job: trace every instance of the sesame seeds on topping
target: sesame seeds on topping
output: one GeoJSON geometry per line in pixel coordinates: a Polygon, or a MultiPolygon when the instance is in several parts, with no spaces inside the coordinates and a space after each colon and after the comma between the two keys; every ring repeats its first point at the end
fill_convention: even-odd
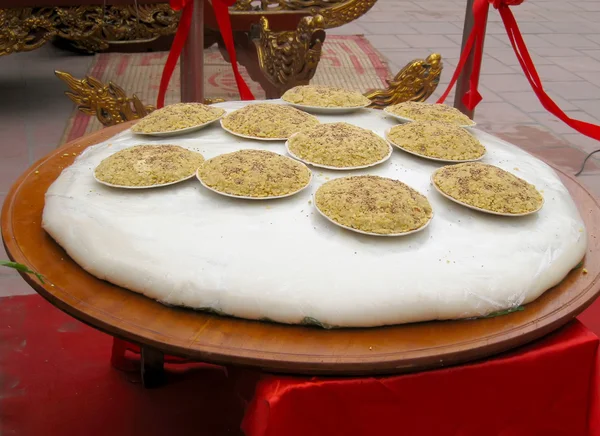
{"type": "Polygon", "coordinates": [[[408,101],[387,107],[386,111],[392,114],[406,118],[415,121],[441,121],[464,126],[469,126],[474,124],[472,120],[457,109],[453,107],[442,104],[433,104],[421,102],[408,101]]]}
{"type": "Polygon", "coordinates": [[[154,133],[169,132],[201,125],[215,120],[221,117],[225,112],[223,109],[206,105],[199,103],[180,103],[167,106],[151,113],[133,126],[131,130],[135,133],[154,133]]]}
{"type": "Polygon", "coordinates": [[[241,150],[236,152],[220,155],[205,162],[198,170],[198,178],[207,186],[219,192],[235,196],[261,198],[278,197],[292,194],[301,190],[310,183],[311,172],[305,165],[290,158],[269,151],[257,150],[241,150]]]}
{"type": "Polygon", "coordinates": [[[417,121],[398,125],[391,128],[387,136],[388,140],[394,145],[403,150],[426,157],[438,159],[462,161],[480,159],[485,153],[486,149],[476,138],[465,129],[450,123],[435,121],[417,121]]]}
{"type": "Polygon", "coordinates": [[[533,185],[518,177],[506,171],[491,165],[479,163],[464,163],[441,168],[434,173],[433,182],[440,191],[458,201],[477,208],[497,213],[518,215],[534,212],[540,209],[543,203],[543,197],[533,185]]]}
{"type": "Polygon", "coordinates": [[[322,185],[315,194],[316,207],[329,218],[340,225],[368,233],[384,235],[407,233],[418,229],[426,225],[433,216],[432,208],[426,197],[407,185],[397,180],[375,176],[355,176],[335,179],[322,185]]]}
{"type": "Polygon", "coordinates": [[[291,103],[317,107],[326,107],[330,108],[337,107],[360,107],[369,105],[371,101],[359,92],[347,90],[342,88],[333,87],[318,85],[305,85],[295,87],[285,92],[281,98],[285,101],[291,103]]]}
{"type": "Polygon", "coordinates": [[[94,172],[95,176],[98,180],[115,186],[132,187],[148,187],[175,182],[189,178],[204,161],[203,155],[175,145],[138,145],[117,152],[102,161],[96,168],[94,172]]]}
{"type": "Polygon", "coordinates": [[[381,162],[384,158],[390,154],[390,147],[385,140],[371,131],[346,123],[332,123],[318,125],[309,129],[304,130],[294,135],[289,139],[288,146],[291,153],[306,162],[336,168],[349,168],[369,165],[381,162]]]}
{"type": "Polygon", "coordinates": [[[289,106],[275,104],[264,103],[260,104],[251,104],[228,114],[222,120],[223,127],[235,133],[258,138],[289,138],[292,134],[302,130],[320,124],[319,120],[314,116],[296,109],[289,106]]]}

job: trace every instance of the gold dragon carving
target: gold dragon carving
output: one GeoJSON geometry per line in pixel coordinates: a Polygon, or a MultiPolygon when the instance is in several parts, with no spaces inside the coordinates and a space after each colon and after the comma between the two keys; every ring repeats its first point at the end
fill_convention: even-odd
{"type": "MultiPolygon", "coordinates": [[[[129,98],[123,88],[110,81],[106,84],[91,76],[87,76],[82,79],[77,79],[68,73],[59,71],[55,71],[56,76],[67,84],[70,90],[64,93],[77,105],[78,110],[90,116],[96,116],[104,126],[110,126],[142,118],[156,109],[153,105],[145,105],[135,94],[129,98]]],[[[222,99],[204,99],[204,104],[211,104],[226,101],[222,99]]]]}
{"type": "Polygon", "coordinates": [[[372,102],[371,108],[381,109],[387,106],[407,101],[424,101],[432,95],[439,83],[441,72],[443,67],[441,55],[435,53],[430,55],[425,59],[417,59],[407,64],[393,79],[388,81],[388,87],[384,89],[370,91],[365,94],[372,102]]]}
{"type": "Polygon", "coordinates": [[[323,16],[317,15],[312,17],[304,17],[300,22],[296,31],[271,32],[268,21],[265,17],[261,18],[257,37],[253,38],[256,49],[259,66],[265,76],[274,87],[283,92],[288,89],[299,84],[307,84],[314,75],[320,59],[323,43],[325,39],[323,16]]]}
{"type": "Polygon", "coordinates": [[[0,9],[0,56],[17,52],[34,50],[40,47],[44,44],[56,34],[55,25],[56,20],[52,13],[52,8],[40,8],[33,14],[33,8],[24,8],[22,9],[0,9]]]}
{"type": "Polygon", "coordinates": [[[133,42],[146,42],[175,32],[178,22],[179,14],[171,9],[167,3],[135,5],[52,7],[0,9],[0,56],[12,53],[37,49],[55,36],[64,38],[73,42],[79,48],[94,52],[106,49],[110,43],[133,42]]]}
{"type": "Polygon", "coordinates": [[[154,106],[144,105],[136,95],[128,97],[125,91],[119,86],[111,82],[105,84],[92,77],[88,76],[81,80],[77,79],[65,72],[55,71],[57,77],[64,81],[71,90],[65,93],[77,106],[78,110],[88,115],[96,116],[103,125],[108,126],[117,124],[127,121],[142,118],[154,110],[154,106]]]}

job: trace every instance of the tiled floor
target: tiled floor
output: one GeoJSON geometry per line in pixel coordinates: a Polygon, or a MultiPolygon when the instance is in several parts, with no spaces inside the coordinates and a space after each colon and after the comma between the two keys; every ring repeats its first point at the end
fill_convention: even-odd
{"type": "MultiPolygon", "coordinates": [[[[0,203],[17,176],[31,164],[57,146],[73,107],[71,102],[63,96],[64,86],[53,75],[54,69],[65,70],[82,77],[89,67],[92,57],[69,54],[47,45],[37,51],[6,56],[0,60],[0,203]]],[[[600,0],[559,1],[555,0],[532,0],[512,8],[547,91],[570,117],[600,124],[600,0]]],[[[600,143],[579,134],[557,120],[545,111],[530,89],[510,46],[498,13],[490,10],[480,91],[485,98],[476,111],[476,120],[483,129],[521,146],[572,173],[577,171],[586,153],[600,147],[600,143]]],[[[425,57],[432,52],[442,53],[446,67],[434,99],[442,93],[459,58],[466,1],[448,0],[379,0],[372,10],[358,20],[341,28],[331,30],[330,34],[364,34],[379,51],[387,57],[394,72],[413,59],[425,57]]],[[[32,292],[30,288],[12,271],[0,268],[0,296],[32,292]]],[[[600,196],[600,160],[591,159],[589,169],[579,178],[600,196]]],[[[0,259],[7,258],[0,245],[0,259]]]]}

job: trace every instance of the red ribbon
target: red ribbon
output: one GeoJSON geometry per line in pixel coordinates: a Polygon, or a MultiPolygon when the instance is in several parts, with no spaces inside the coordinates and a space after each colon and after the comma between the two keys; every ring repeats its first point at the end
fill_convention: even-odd
{"type": "Polygon", "coordinates": [[[600,140],[600,126],[570,118],[558,106],[546,93],[526,46],[513,14],[508,6],[521,4],[524,0],[475,0],[473,7],[474,24],[456,69],[448,87],[437,103],[443,103],[454,86],[465,65],[468,57],[473,49],[475,50],[473,58],[473,70],[469,82],[469,89],[461,99],[469,110],[473,110],[482,99],[478,91],[478,86],[482,60],[483,42],[488,9],[490,3],[499,11],[512,46],[524,73],[537,97],[545,109],[574,129],[583,134],[596,140],[600,140]]]}
{"type": "MultiPolygon", "coordinates": [[[[193,15],[194,0],[170,0],[170,5],[173,10],[182,10],[181,16],[177,31],[162,74],[157,101],[157,108],[163,107],[167,88],[178,60],[188,37],[193,15]]],[[[248,86],[241,75],[238,68],[232,29],[229,14],[229,6],[235,5],[235,0],[212,0],[212,4],[222,37],[229,56],[237,86],[242,100],[254,100],[254,97],[248,86]]]]}

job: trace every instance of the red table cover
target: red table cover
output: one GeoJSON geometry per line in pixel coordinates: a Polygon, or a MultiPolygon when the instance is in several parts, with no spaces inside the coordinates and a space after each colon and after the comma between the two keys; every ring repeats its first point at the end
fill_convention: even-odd
{"type": "Polygon", "coordinates": [[[444,369],[398,376],[336,379],[260,375],[247,372],[238,375],[242,394],[245,385],[254,386],[253,376],[258,379],[253,396],[251,391],[244,393],[250,401],[242,426],[246,436],[394,435],[519,436],[589,435],[600,436],[598,401],[598,366],[597,361],[598,337],[576,320],[557,332],[533,344],[503,355],[477,363],[444,369]]]}

